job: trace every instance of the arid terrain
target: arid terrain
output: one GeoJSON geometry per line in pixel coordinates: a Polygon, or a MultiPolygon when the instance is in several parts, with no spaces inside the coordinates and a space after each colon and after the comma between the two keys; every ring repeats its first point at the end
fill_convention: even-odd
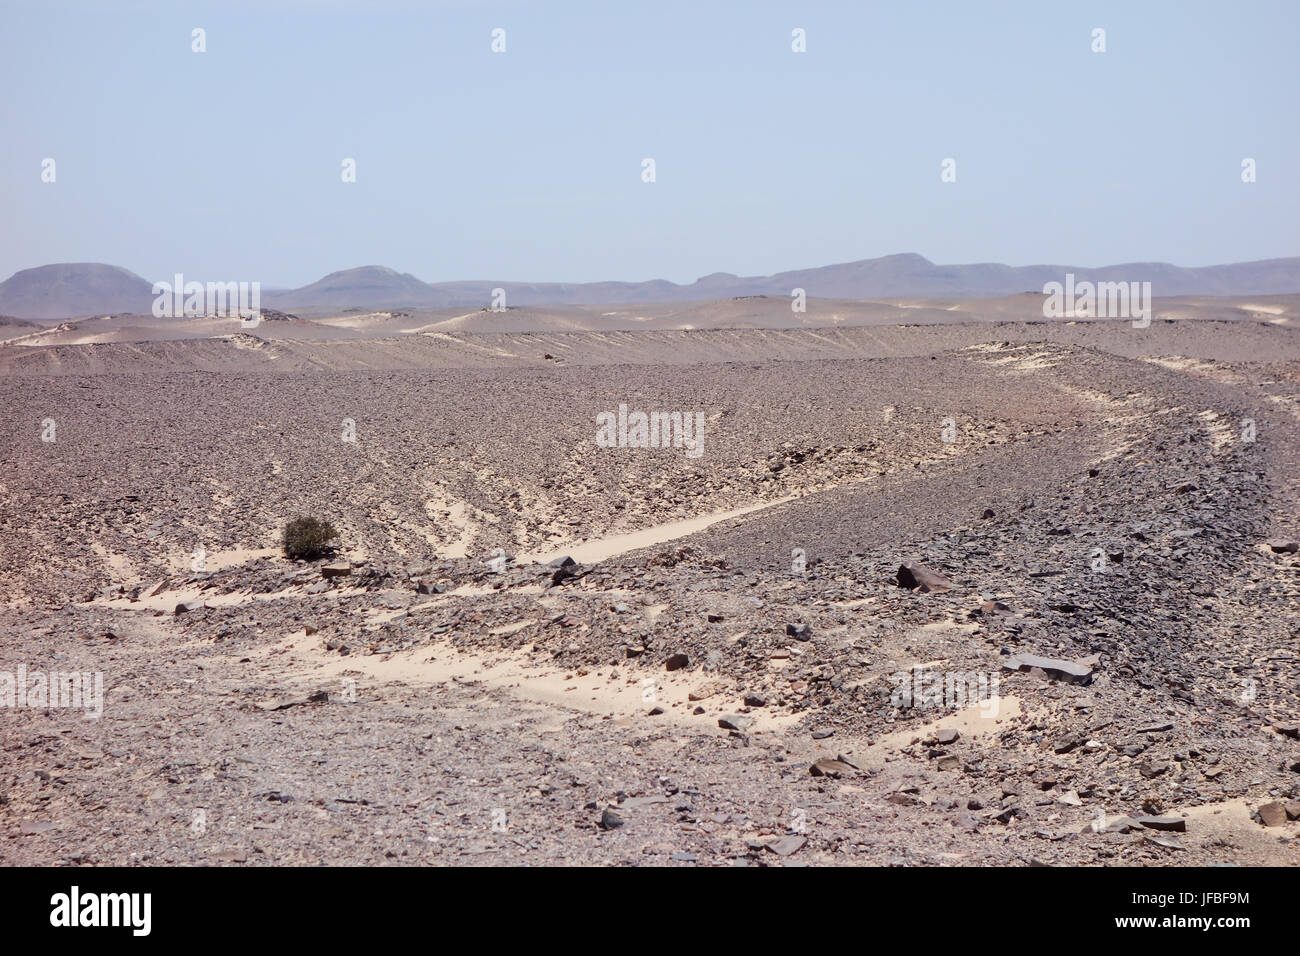
{"type": "Polygon", "coordinates": [[[55,705],[0,708],[0,861],[10,864],[1294,865],[1300,863],[1300,387],[1300,296],[1158,298],[1150,328],[1116,320],[1044,321],[1039,294],[993,299],[813,300],[797,315],[784,297],[628,305],[288,314],[268,310],[261,324],[130,315],[0,324],[0,671],[102,673],[102,717],[55,705]],[[598,417],[621,409],[697,415],[704,425],[695,447],[603,447],[598,417]],[[297,514],[326,518],[340,531],[335,555],[292,562],[279,549],[282,525],[297,514]]]}

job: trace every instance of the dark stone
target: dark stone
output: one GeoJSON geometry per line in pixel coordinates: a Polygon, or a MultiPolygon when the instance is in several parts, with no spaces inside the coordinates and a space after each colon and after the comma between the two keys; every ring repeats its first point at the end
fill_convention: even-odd
{"type": "Polygon", "coordinates": [[[902,563],[899,568],[897,574],[897,585],[910,590],[918,590],[923,593],[942,593],[950,590],[955,586],[953,582],[941,574],[930,569],[918,563],[902,563]]]}
{"type": "Polygon", "coordinates": [[[598,824],[601,829],[606,831],[615,829],[624,825],[625,821],[617,814],[610,809],[606,808],[602,813],[598,824]]]}
{"type": "Polygon", "coordinates": [[[548,567],[555,568],[551,575],[551,586],[558,586],[568,580],[581,576],[578,570],[580,566],[570,557],[566,556],[548,563],[548,567]]]}
{"type": "Polygon", "coordinates": [[[735,731],[743,733],[753,724],[753,718],[741,715],[729,714],[719,718],[718,723],[719,727],[723,729],[735,731]]]}
{"type": "Polygon", "coordinates": [[[1178,817],[1158,816],[1140,816],[1132,819],[1138,824],[1148,829],[1173,832],[1186,832],[1186,819],[1178,817]]]}
{"type": "Polygon", "coordinates": [[[991,600],[982,605],[980,613],[986,619],[997,617],[1003,617],[1012,616],[1016,613],[1010,606],[1000,601],[991,600]]]}
{"type": "Polygon", "coordinates": [[[1056,740],[1053,745],[1054,752],[1058,754],[1068,753],[1076,749],[1085,742],[1084,736],[1080,734],[1075,733],[1073,734],[1068,734],[1056,740]]]}
{"type": "Polygon", "coordinates": [[[854,769],[849,763],[833,759],[825,758],[812,763],[809,768],[811,776],[824,776],[832,778],[837,778],[844,774],[849,773],[854,769]]]}
{"type": "Polygon", "coordinates": [[[1280,801],[1274,801],[1257,808],[1253,816],[1266,827],[1277,827],[1285,824],[1288,816],[1286,805],[1280,801]]]}
{"type": "Polygon", "coordinates": [[[1140,728],[1136,731],[1139,733],[1157,733],[1171,730],[1175,727],[1173,723],[1164,723],[1162,724],[1155,724],[1140,728]]]}
{"type": "Polygon", "coordinates": [[[1142,776],[1148,779],[1152,779],[1165,773],[1172,768],[1168,762],[1162,761],[1154,761],[1150,759],[1146,759],[1140,764],[1139,769],[1142,776]]]}

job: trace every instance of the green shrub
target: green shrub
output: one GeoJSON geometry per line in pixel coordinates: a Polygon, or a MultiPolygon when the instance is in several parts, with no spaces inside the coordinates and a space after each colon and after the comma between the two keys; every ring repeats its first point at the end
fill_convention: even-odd
{"type": "Polygon", "coordinates": [[[327,555],[332,549],[327,542],[338,537],[338,533],[330,523],[311,516],[298,516],[284,526],[282,542],[285,555],[291,559],[311,560],[327,555]]]}

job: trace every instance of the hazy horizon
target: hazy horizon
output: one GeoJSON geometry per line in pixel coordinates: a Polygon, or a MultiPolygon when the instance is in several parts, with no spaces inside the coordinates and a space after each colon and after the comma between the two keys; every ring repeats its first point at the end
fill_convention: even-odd
{"type": "Polygon", "coordinates": [[[874,10],[768,3],[706,10],[678,3],[613,10],[590,4],[367,3],[93,4],[10,2],[0,53],[6,146],[0,153],[8,227],[0,240],[0,275],[55,262],[106,262],[154,279],[178,273],[293,289],[342,269],[380,264],[433,283],[480,278],[565,282],[669,280],[682,285],[718,271],[750,277],[916,251],[933,263],[1080,264],[1164,262],[1191,267],[1293,256],[1300,187],[1284,170],[1300,148],[1292,113],[1300,11],[1280,1],[1251,3],[1227,16],[1208,4],[1096,5],[1054,9],[1009,3],[994,15],[955,4],[874,10]],[[1241,182],[1242,159],[1257,161],[1257,182],[1241,182]],[[795,27],[806,30],[807,53],[790,50],[795,27]],[[941,182],[941,163],[955,158],[957,182],[941,182]],[[191,52],[193,28],[205,29],[206,53],[191,52]],[[345,158],[356,159],[356,183],[340,181],[345,158]],[[1094,27],[1106,30],[1106,53],[1092,53],[1094,27]],[[41,182],[45,158],[56,160],[56,182],[41,182]],[[641,181],[645,157],[655,159],[656,182],[641,181]],[[504,54],[490,49],[497,27],[506,30],[504,54]]]}
{"type": "MultiPolygon", "coordinates": [[[[683,281],[667,280],[660,275],[633,279],[617,276],[576,282],[562,278],[533,277],[522,279],[497,276],[469,276],[445,279],[431,279],[377,262],[361,263],[324,272],[300,285],[260,282],[261,290],[270,292],[291,291],[305,287],[332,276],[369,269],[389,269],[400,275],[409,275],[429,285],[499,281],[520,285],[571,285],[613,283],[640,284],[661,280],[682,286],[689,286],[712,276],[727,275],[740,279],[763,279],[786,273],[827,269],[880,259],[901,258],[918,255],[936,267],[1006,266],[1014,269],[1057,268],[1096,271],[1126,265],[1164,265],[1187,269],[1251,264],[1265,262],[1295,260],[1300,256],[1278,256],[1234,262],[1216,262],[1195,266],[1152,260],[1135,260],[1131,262],[1073,263],[938,262],[923,254],[909,250],[865,259],[779,269],[771,273],[746,275],[715,270],[683,281]]],[[[103,265],[123,269],[149,282],[172,280],[175,274],[161,275],[146,275],[122,262],[58,261],[29,266],[4,276],[0,282],[23,272],[50,266],[103,265]]],[[[1273,292],[1261,294],[1291,294],[1273,292]]],[[[1169,293],[1175,295],[1198,293],[1169,293]]]]}

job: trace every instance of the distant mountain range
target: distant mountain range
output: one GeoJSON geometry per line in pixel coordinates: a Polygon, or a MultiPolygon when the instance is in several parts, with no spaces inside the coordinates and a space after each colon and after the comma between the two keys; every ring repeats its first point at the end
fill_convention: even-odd
{"type": "Polygon", "coordinates": [[[0,314],[30,319],[65,318],[122,312],[149,312],[152,301],[151,284],[130,271],[116,266],[94,263],[74,263],[50,265],[19,271],[0,285],[0,314]]]}
{"type": "MultiPolygon", "coordinates": [[[[757,277],[715,273],[683,286],[662,279],[642,282],[534,283],[488,280],[426,283],[409,274],[376,265],[338,271],[299,289],[263,290],[262,305],[284,311],[377,310],[491,306],[494,288],[505,289],[507,306],[545,306],[614,303],[626,304],[721,299],[751,295],[790,296],[793,289],[802,288],[808,297],[857,299],[998,297],[1028,291],[1042,292],[1044,284],[1073,273],[1078,281],[1150,281],[1154,296],[1287,294],[1300,292],[1300,256],[1187,269],[1164,263],[1133,263],[1093,268],[1058,265],[1009,266],[1000,264],[939,265],[911,253],[757,277]]],[[[20,271],[0,284],[0,314],[29,319],[53,319],[129,312],[149,313],[153,303],[152,282],[122,268],[98,263],[53,264],[20,271]]],[[[192,275],[186,281],[253,281],[256,277],[192,275]]]]}

